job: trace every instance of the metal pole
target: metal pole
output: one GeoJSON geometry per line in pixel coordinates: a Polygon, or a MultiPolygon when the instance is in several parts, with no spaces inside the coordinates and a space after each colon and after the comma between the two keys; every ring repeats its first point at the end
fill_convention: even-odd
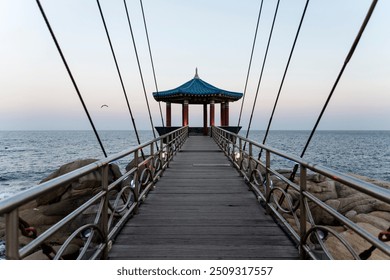
{"type": "Polygon", "coordinates": [[[307,229],[306,226],[307,214],[307,210],[305,206],[305,198],[303,193],[306,191],[306,183],[307,169],[301,163],[300,168],[300,258],[305,260],[306,256],[306,251],[304,250],[304,246],[303,241],[305,237],[307,229]]]}
{"type": "Polygon", "coordinates": [[[6,258],[9,260],[16,260],[20,259],[19,250],[19,217],[18,210],[16,207],[16,209],[9,213],[5,215],[5,219],[6,225],[5,229],[6,245],[6,258]]]}
{"type": "Polygon", "coordinates": [[[99,135],[95,127],[91,117],[85,104],[81,94],[73,76],[65,58],[62,51],[60,46],[52,29],[44,11],[39,0],[36,0],[37,3],[43,17],[51,35],[54,42],[60,55],[66,69],[74,87],[81,102],[88,119],[101,148],[105,157],[107,157],[107,155],[99,136],[99,135]]]}
{"type": "Polygon", "coordinates": [[[108,203],[108,178],[109,164],[107,164],[101,168],[102,182],[102,189],[105,194],[103,199],[104,199],[102,214],[101,221],[101,230],[103,235],[105,247],[104,247],[102,259],[106,260],[108,259],[108,252],[109,248],[108,243],[109,242],[108,237],[108,215],[109,217],[108,208],[109,210],[108,203]]]}

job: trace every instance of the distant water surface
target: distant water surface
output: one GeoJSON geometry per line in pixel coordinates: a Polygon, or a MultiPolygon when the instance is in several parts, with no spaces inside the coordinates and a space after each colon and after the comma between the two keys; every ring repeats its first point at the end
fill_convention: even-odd
{"type": "MultiPolygon", "coordinates": [[[[102,159],[103,154],[92,131],[0,131],[0,200],[37,184],[44,178],[64,164],[78,159],[89,158],[102,159]]],[[[304,157],[306,160],[330,167],[342,172],[359,174],[381,180],[390,181],[390,131],[317,131],[304,157]]],[[[270,131],[266,144],[299,156],[309,135],[310,131],[270,131]]],[[[106,151],[110,155],[137,145],[137,141],[134,132],[128,131],[101,131],[99,133],[106,151]]],[[[265,131],[251,131],[249,137],[255,141],[262,142],[265,131]]],[[[153,136],[152,131],[139,131],[141,143],[150,140],[153,136]]],[[[276,167],[285,168],[292,168],[293,163],[286,161],[276,161],[276,167]]],[[[126,162],[119,162],[123,172],[126,162]]],[[[245,135],[245,130],[240,133],[245,135]]]]}

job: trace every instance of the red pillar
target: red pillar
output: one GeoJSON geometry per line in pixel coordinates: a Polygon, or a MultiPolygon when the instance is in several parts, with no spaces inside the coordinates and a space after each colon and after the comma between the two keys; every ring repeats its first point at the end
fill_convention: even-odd
{"type": "Polygon", "coordinates": [[[207,117],[207,104],[205,104],[207,103],[203,104],[203,135],[208,135],[208,129],[207,122],[208,124],[207,117]]]}
{"type": "Polygon", "coordinates": [[[225,126],[229,126],[229,102],[226,102],[225,105],[225,126]]]}
{"type": "Polygon", "coordinates": [[[188,100],[184,100],[182,107],[182,124],[183,126],[187,126],[188,124],[188,115],[189,111],[188,104],[188,100]]]}
{"type": "Polygon", "coordinates": [[[211,102],[210,100],[210,126],[214,126],[215,124],[215,103],[213,99],[211,102]]]}
{"type": "Polygon", "coordinates": [[[171,127],[171,104],[170,102],[166,102],[166,125],[167,127],[171,127]]]}
{"type": "Polygon", "coordinates": [[[220,107],[221,113],[220,124],[221,126],[225,126],[225,103],[223,102],[221,102],[221,109],[220,107]]]}

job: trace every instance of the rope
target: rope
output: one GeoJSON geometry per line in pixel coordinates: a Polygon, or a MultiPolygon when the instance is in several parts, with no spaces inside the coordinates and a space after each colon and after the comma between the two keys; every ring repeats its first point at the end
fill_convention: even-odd
{"type": "MultiPolygon", "coordinates": [[[[378,0],[373,0],[365,18],[355,39],[348,53],[341,69],[332,88],[324,105],[320,113],[308,139],[302,152],[300,157],[302,158],[304,155],[314,134],[321,119],[335,90],[341,77],[342,77],[344,71],[348,63],[352,57],[354,52],[367,25],[370,19],[378,0]]],[[[296,173],[298,169],[298,165],[295,165],[292,173],[290,177],[292,181],[295,177],[296,173]]]]}
{"type": "Polygon", "coordinates": [[[107,155],[101,140],[90,115],[84,101],[77,85],[69,67],[58,42],[53,31],[44,11],[41,4],[39,0],[36,0],[38,6],[47,26],[54,42],[60,55],[70,78],[79,98],[82,105],[87,116],[91,126],[102,150],[105,157],[107,157],[107,155]]]}
{"type": "MultiPolygon", "coordinates": [[[[154,138],[156,138],[156,136],[153,122],[151,113],[148,99],[145,86],[144,80],[140,63],[137,49],[133,32],[129,14],[126,2],[126,0],[123,0],[124,4],[128,22],[129,27],[133,44],[137,62],[141,80],[145,98],[147,106],[149,117],[151,125],[154,138]]],[[[157,151],[159,148],[157,142],[156,141],[156,145],[157,151]]]]}
{"type": "MultiPolygon", "coordinates": [[[[145,15],[143,5],[142,0],[140,0],[141,9],[142,13],[145,31],[147,39],[149,54],[150,57],[153,74],[156,91],[156,92],[160,91],[158,89],[156,76],[152,53],[151,50],[150,42],[148,33],[145,15]]],[[[160,114],[161,116],[162,126],[165,127],[164,122],[162,110],[161,106],[161,102],[160,101],[158,102],[159,106],[160,114]]]]}
{"type": "Polygon", "coordinates": [[[249,64],[247,72],[246,80],[244,90],[242,99],[240,112],[237,126],[239,127],[240,125],[242,114],[244,102],[246,94],[250,71],[253,57],[254,50],[256,42],[258,30],[261,14],[263,4],[263,0],[262,0],[260,6],[257,21],[254,38],[253,41],[252,47],[249,64]]]}
{"type": "MultiPolygon", "coordinates": [[[[113,57],[122,88],[124,94],[128,109],[131,119],[136,136],[138,144],[141,144],[138,132],[129,102],[126,91],[121,74],[117,61],[113,47],[111,41],[109,34],[104,17],[99,1],[100,0],[97,0],[97,4],[100,12],[101,17],[105,30],[110,47],[113,57]]],[[[142,155],[143,153],[141,149],[142,155]]]]}
{"type": "MultiPolygon", "coordinates": [[[[283,76],[281,82],[277,95],[273,108],[268,124],[264,138],[262,143],[265,144],[269,131],[273,118],[275,111],[280,95],[284,82],[290,63],[295,47],[300,31],[306,12],[308,5],[310,0],[307,0],[304,8],[298,28],[295,37],[289,56],[283,76]]],[[[261,149],[258,157],[260,160],[263,149],[261,149]]]]}
{"type": "MultiPolygon", "coordinates": [[[[258,83],[256,92],[255,99],[253,103],[250,119],[248,126],[247,132],[246,134],[246,138],[248,138],[252,121],[253,117],[254,110],[256,105],[257,99],[262,78],[264,69],[266,62],[268,54],[268,52],[272,36],[275,23],[278,11],[280,0],[278,0],[275,10],[275,11],[271,28],[265,53],[263,62],[261,72],[258,83]]],[[[244,151],[246,147],[246,141],[244,145],[244,151]]]]}

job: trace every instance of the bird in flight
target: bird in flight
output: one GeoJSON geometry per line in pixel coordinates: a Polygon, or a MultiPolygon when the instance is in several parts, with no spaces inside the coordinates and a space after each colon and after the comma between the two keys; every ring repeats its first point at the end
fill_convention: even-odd
{"type": "Polygon", "coordinates": [[[104,104],[101,106],[101,108],[106,107],[108,108],[108,105],[104,104]]]}

